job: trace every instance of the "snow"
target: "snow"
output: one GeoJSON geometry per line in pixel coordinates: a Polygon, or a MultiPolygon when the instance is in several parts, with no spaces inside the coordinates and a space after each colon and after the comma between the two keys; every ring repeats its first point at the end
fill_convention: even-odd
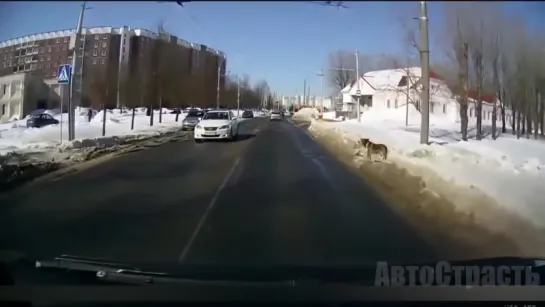
{"type": "MultiPolygon", "coordinates": [[[[492,140],[490,135],[491,127],[486,126],[482,128],[487,137],[481,141],[475,141],[475,125],[470,123],[468,136],[470,140],[466,142],[461,141],[460,125],[447,122],[442,117],[430,116],[430,141],[432,145],[419,145],[420,117],[416,110],[410,110],[409,126],[405,126],[405,109],[378,110],[371,108],[365,110],[362,114],[360,123],[356,120],[328,123],[315,121],[312,126],[332,129],[352,140],[365,137],[376,143],[386,144],[390,151],[388,159],[393,163],[414,168],[429,169],[454,186],[474,188],[495,199],[497,204],[541,228],[545,228],[545,208],[542,193],[545,181],[545,142],[541,140],[518,139],[510,134],[503,134],[496,140],[492,140]]],[[[466,209],[474,204],[458,203],[458,207],[466,209]]]]}
{"type": "Polygon", "coordinates": [[[49,151],[56,148],[76,148],[115,143],[124,138],[133,137],[137,138],[160,134],[178,129],[186,114],[180,114],[178,122],[175,121],[176,114],[172,114],[166,109],[162,109],[162,123],[159,123],[159,110],[154,111],[154,126],[149,126],[149,118],[146,114],[146,108],[139,108],[135,113],[134,130],[131,130],[131,122],[132,112],[128,110],[121,110],[117,109],[106,111],[106,136],[102,136],[103,111],[94,112],[94,116],[89,123],[87,116],[88,109],[78,107],[76,114],[75,140],[68,142],[68,113],[60,114],[59,110],[38,110],[32,113],[48,113],[61,122],[61,124],[48,126],[41,128],[26,128],[26,119],[15,121],[0,125],[0,156],[12,152],[19,153],[49,151]]]}
{"type": "Polygon", "coordinates": [[[317,116],[319,112],[318,110],[314,108],[313,108],[306,107],[302,108],[293,114],[293,118],[296,119],[310,119],[317,116]]]}

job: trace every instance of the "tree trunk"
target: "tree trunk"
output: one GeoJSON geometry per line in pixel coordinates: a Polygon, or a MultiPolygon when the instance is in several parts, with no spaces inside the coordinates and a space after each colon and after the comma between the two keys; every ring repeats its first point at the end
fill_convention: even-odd
{"type": "Polygon", "coordinates": [[[461,129],[462,140],[467,142],[468,126],[468,115],[467,110],[468,112],[468,107],[467,103],[461,103],[460,105],[460,109],[461,129]]]}
{"type": "Polygon", "coordinates": [[[104,137],[106,133],[106,119],[107,111],[106,106],[104,103],[102,106],[103,115],[102,122],[102,136],[104,137]]]}
{"type": "Polygon", "coordinates": [[[150,126],[153,126],[154,122],[154,114],[153,103],[150,103],[150,126]]]}
{"type": "Polygon", "coordinates": [[[519,109],[517,113],[516,126],[516,133],[517,139],[519,139],[521,135],[521,122],[522,118],[521,117],[521,113],[519,109]]]}
{"type": "Polygon", "coordinates": [[[535,93],[535,109],[533,113],[535,114],[534,119],[533,117],[534,123],[533,127],[534,127],[533,133],[534,135],[534,139],[538,140],[539,121],[539,100],[540,95],[536,88],[535,93]]]}
{"type": "Polygon", "coordinates": [[[160,93],[159,98],[159,123],[162,123],[162,93],[160,93]]]}
{"type": "Polygon", "coordinates": [[[543,101],[543,97],[541,94],[541,92],[538,92],[539,98],[538,97],[539,109],[539,119],[541,131],[541,136],[545,136],[545,131],[543,131],[545,128],[545,101],[543,101]]]}
{"type": "Polygon", "coordinates": [[[517,134],[517,129],[516,124],[518,113],[517,108],[514,101],[512,100],[511,101],[512,114],[511,121],[512,134],[515,135],[517,134]]]}
{"type": "Polygon", "coordinates": [[[134,128],[135,113],[136,107],[133,107],[132,109],[131,124],[131,130],[135,129],[134,128]]]}
{"type": "Polygon", "coordinates": [[[460,112],[461,128],[462,140],[467,142],[468,124],[468,116],[467,112],[468,108],[468,100],[469,80],[469,76],[468,43],[463,43],[462,48],[462,55],[460,60],[459,58],[459,80],[461,85],[463,89],[460,95],[460,112]]]}

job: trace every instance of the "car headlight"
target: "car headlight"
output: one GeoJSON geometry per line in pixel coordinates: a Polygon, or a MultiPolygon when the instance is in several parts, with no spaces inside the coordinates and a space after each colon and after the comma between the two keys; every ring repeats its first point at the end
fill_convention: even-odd
{"type": "Polygon", "coordinates": [[[199,125],[198,125],[194,128],[199,129],[203,128],[199,125]]]}
{"type": "Polygon", "coordinates": [[[219,129],[227,129],[230,127],[227,125],[225,125],[218,128],[219,129]]]}

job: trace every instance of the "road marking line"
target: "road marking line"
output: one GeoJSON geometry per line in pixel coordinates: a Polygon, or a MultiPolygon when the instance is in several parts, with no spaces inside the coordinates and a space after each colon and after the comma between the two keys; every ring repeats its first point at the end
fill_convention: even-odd
{"type": "Polygon", "coordinates": [[[178,260],[180,263],[184,262],[193,244],[201,230],[208,216],[215,205],[220,193],[224,189],[235,170],[239,164],[241,160],[239,156],[235,161],[233,165],[228,173],[217,190],[209,204],[205,212],[201,218],[190,238],[188,242],[181,253],[178,260]]]}

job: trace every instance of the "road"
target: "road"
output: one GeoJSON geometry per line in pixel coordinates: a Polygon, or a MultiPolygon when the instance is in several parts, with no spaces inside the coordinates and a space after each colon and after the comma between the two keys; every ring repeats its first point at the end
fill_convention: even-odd
{"type": "Polygon", "coordinates": [[[210,142],[199,144],[189,140],[172,143],[118,157],[62,179],[37,185],[29,192],[13,192],[0,197],[0,250],[21,253],[35,259],[66,254],[105,258],[115,261],[198,264],[234,264],[347,265],[368,263],[380,260],[401,261],[422,261],[436,258],[436,253],[381,201],[365,183],[316,143],[305,130],[288,121],[272,122],[265,118],[256,118],[241,123],[241,139],[236,142],[210,142]]]}

